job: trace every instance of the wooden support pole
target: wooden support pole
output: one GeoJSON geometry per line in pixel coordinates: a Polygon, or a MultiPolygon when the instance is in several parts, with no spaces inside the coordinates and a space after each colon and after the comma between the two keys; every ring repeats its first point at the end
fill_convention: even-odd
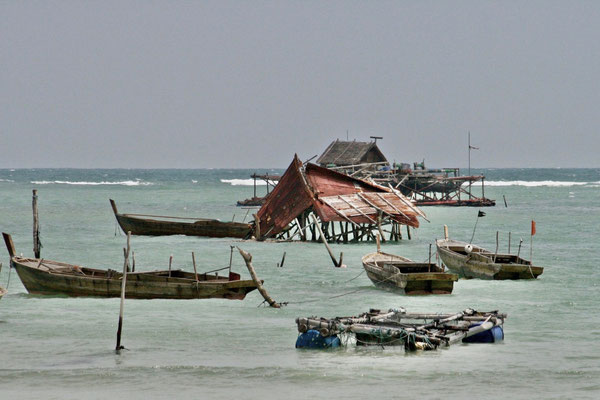
{"type": "Polygon", "coordinates": [[[383,234],[382,225],[382,212],[380,211],[378,216],[377,225],[378,230],[381,237],[381,241],[385,242],[385,238],[383,234]]]}
{"type": "Polygon", "coordinates": [[[193,251],[192,253],[192,258],[194,271],[196,282],[200,281],[199,280],[197,272],[195,257],[195,255],[193,251]]]}
{"type": "Polygon", "coordinates": [[[36,189],[33,189],[32,203],[33,217],[33,250],[35,258],[40,258],[40,249],[39,228],[39,224],[38,211],[37,200],[38,198],[36,189]]]}
{"type": "Polygon", "coordinates": [[[126,287],[126,281],[129,261],[128,260],[130,249],[130,241],[131,233],[129,230],[127,233],[127,246],[125,250],[125,256],[121,286],[121,290],[120,309],[117,334],[116,352],[119,353],[121,349],[125,349],[121,344],[121,338],[123,321],[124,309],[124,303],[126,287]]]}
{"type": "Polygon", "coordinates": [[[449,239],[448,226],[446,225],[444,225],[444,239],[447,240],[449,239]]]}
{"type": "Polygon", "coordinates": [[[260,240],[261,239],[260,222],[259,218],[257,214],[253,214],[255,223],[255,236],[256,240],[260,240]]]}
{"type": "Polygon", "coordinates": [[[252,254],[248,253],[237,247],[237,248],[244,260],[251,276],[256,285],[258,290],[271,307],[280,309],[281,305],[273,300],[268,294],[264,288],[261,281],[257,276],[255,271],[252,265],[252,254]]]}
{"type": "Polygon", "coordinates": [[[132,251],[132,272],[135,272],[135,253],[136,252],[132,251]]]}
{"type": "Polygon", "coordinates": [[[410,226],[408,225],[406,225],[407,231],[407,236],[410,241],[411,239],[410,226]]]}
{"type": "Polygon", "coordinates": [[[377,234],[376,236],[377,252],[380,253],[381,251],[380,234],[377,234]]]}
{"type": "Polygon", "coordinates": [[[173,256],[171,253],[169,260],[169,265],[168,276],[170,279],[171,275],[171,271],[173,256]]]}
{"type": "Polygon", "coordinates": [[[322,241],[326,248],[335,267],[340,267],[341,265],[336,259],[334,256],[332,251],[327,242],[319,224],[314,214],[311,214],[314,224],[318,230],[321,236],[322,241]]]}

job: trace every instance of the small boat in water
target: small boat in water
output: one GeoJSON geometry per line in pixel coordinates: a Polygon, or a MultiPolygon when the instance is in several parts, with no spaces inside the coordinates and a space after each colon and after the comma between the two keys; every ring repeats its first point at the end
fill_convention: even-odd
{"type": "MultiPolygon", "coordinates": [[[[27,291],[32,294],[104,297],[120,297],[123,273],[113,270],[96,269],[50,260],[17,256],[10,235],[3,233],[4,238],[10,257],[11,266],[15,269],[27,291]]],[[[241,300],[251,291],[257,288],[257,284],[252,280],[241,280],[239,274],[229,271],[228,275],[220,276],[216,273],[210,274],[206,273],[196,274],[179,270],[162,270],[143,272],[127,272],[125,294],[126,298],[149,299],[196,299],[219,298],[241,300]]]]}
{"type": "Polygon", "coordinates": [[[517,255],[496,253],[487,250],[481,247],[464,242],[448,239],[441,239],[436,241],[437,252],[444,265],[451,271],[455,272],[464,277],[494,280],[498,280],[535,279],[543,273],[543,267],[533,266],[530,261],[524,259],[517,255]]]}
{"type": "Polygon", "coordinates": [[[240,222],[225,222],[214,219],[174,217],[142,214],[122,214],[118,212],[115,202],[110,198],[110,202],[117,221],[124,232],[129,232],[133,235],[162,236],[163,235],[177,235],[200,236],[221,238],[226,237],[245,239],[249,239],[252,234],[252,224],[240,222]]]}
{"type": "Polygon", "coordinates": [[[369,278],[376,286],[403,292],[408,295],[441,294],[448,294],[452,293],[453,287],[453,283],[458,280],[458,275],[444,272],[440,267],[433,263],[419,263],[397,255],[389,254],[378,251],[365,255],[362,259],[363,266],[369,278]]]}

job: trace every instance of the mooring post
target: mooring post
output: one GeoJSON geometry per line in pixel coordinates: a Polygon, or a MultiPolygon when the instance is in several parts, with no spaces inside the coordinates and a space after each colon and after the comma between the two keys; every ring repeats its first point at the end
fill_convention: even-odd
{"type": "Polygon", "coordinates": [[[33,189],[32,203],[33,215],[33,245],[34,257],[40,259],[40,249],[39,228],[38,210],[37,201],[38,197],[37,194],[37,190],[33,189]]]}
{"type": "Polygon", "coordinates": [[[499,233],[497,230],[496,235],[496,246],[494,258],[494,263],[496,262],[497,254],[498,254],[499,244],[499,233]]]}
{"type": "Polygon", "coordinates": [[[448,226],[446,225],[444,225],[444,239],[447,240],[448,240],[449,236],[448,231],[448,226]]]}
{"type": "Polygon", "coordinates": [[[125,252],[125,257],[123,271],[121,286],[121,290],[120,309],[117,334],[116,352],[119,353],[121,349],[125,349],[121,344],[121,337],[123,321],[124,307],[124,303],[126,286],[126,282],[128,266],[128,259],[130,248],[130,241],[131,233],[129,230],[127,233],[127,246],[125,252]]]}
{"type": "Polygon", "coordinates": [[[285,260],[286,254],[285,250],[284,252],[280,263],[278,263],[278,267],[283,267],[285,260]]]}
{"type": "Polygon", "coordinates": [[[168,276],[170,279],[171,275],[171,269],[172,265],[173,255],[171,254],[169,259],[169,263],[168,276]]]}
{"type": "Polygon", "coordinates": [[[380,236],[379,232],[376,236],[377,252],[380,253],[381,251],[380,236]]]}
{"type": "Polygon", "coordinates": [[[431,272],[431,253],[432,245],[430,242],[429,247],[429,256],[428,261],[429,259],[428,264],[429,262],[428,268],[428,272],[431,272]]]}

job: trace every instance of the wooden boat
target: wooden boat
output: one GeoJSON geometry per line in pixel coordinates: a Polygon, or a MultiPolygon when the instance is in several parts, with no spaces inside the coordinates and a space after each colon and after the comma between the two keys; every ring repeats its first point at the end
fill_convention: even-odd
{"type": "MultiPolygon", "coordinates": [[[[27,291],[32,294],[105,297],[120,297],[121,291],[122,273],[114,270],[96,269],[55,261],[17,256],[10,235],[3,233],[4,238],[10,257],[11,266],[15,269],[27,291]]],[[[138,272],[127,273],[125,297],[129,298],[146,299],[195,299],[218,298],[243,300],[247,293],[257,288],[256,283],[252,280],[240,280],[240,275],[229,271],[228,275],[220,276],[216,273],[212,274],[203,273],[198,275],[180,270],[164,270],[160,271],[138,272]]]]}
{"type": "Polygon", "coordinates": [[[474,245],[464,242],[448,239],[442,239],[436,241],[437,252],[444,265],[450,270],[459,274],[467,278],[474,278],[495,280],[518,279],[534,279],[543,273],[543,267],[533,266],[530,261],[524,259],[516,255],[495,253],[474,245]]]}
{"type": "Polygon", "coordinates": [[[131,232],[132,235],[144,235],[151,236],[174,235],[202,236],[219,238],[228,237],[245,239],[250,238],[252,231],[252,225],[248,223],[234,222],[223,222],[215,219],[211,219],[172,217],[141,214],[119,214],[115,202],[110,198],[110,202],[115,216],[119,224],[124,232],[131,232]]]}
{"type": "Polygon", "coordinates": [[[433,263],[418,263],[406,258],[396,255],[379,252],[376,252],[365,255],[362,259],[363,266],[369,278],[376,286],[402,292],[408,295],[441,294],[448,294],[452,293],[453,287],[453,283],[458,280],[458,275],[450,273],[445,273],[440,267],[433,263]]]}

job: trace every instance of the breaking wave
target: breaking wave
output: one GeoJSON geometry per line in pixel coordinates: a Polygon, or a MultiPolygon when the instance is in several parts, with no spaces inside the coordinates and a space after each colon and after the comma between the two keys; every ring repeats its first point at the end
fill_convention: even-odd
{"type": "Polygon", "coordinates": [[[49,184],[55,184],[78,185],[89,185],[93,186],[102,185],[112,185],[135,186],[147,186],[154,184],[150,182],[146,182],[138,180],[134,181],[128,180],[130,181],[109,182],[105,181],[99,182],[77,181],[62,181],[57,180],[53,181],[31,181],[32,184],[42,185],[49,184]]]}
{"type": "Polygon", "coordinates": [[[485,181],[485,185],[490,186],[517,186],[536,187],[540,187],[544,186],[549,187],[564,187],[583,186],[587,186],[596,187],[600,182],[585,182],[563,181],[554,181],[550,180],[544,181],[528,181],[517,180],[513,181],[485,181]]]}
{"type": "Polygon", "coordinates": [[[14,180],[6,179],[0,179],[0,182],[14,182],[14,180]]]}
{"type": "MultiPolygon", "coordinates": [[[[223,183],[228,183],[232,185],[233,186],[253,186],[254,184],[254,179],[221,179],[220,181],[223,183]]],[[[257,179],[256,184],[258,186],[262,186],[266,185],[266,181],[257,179]]]]}

